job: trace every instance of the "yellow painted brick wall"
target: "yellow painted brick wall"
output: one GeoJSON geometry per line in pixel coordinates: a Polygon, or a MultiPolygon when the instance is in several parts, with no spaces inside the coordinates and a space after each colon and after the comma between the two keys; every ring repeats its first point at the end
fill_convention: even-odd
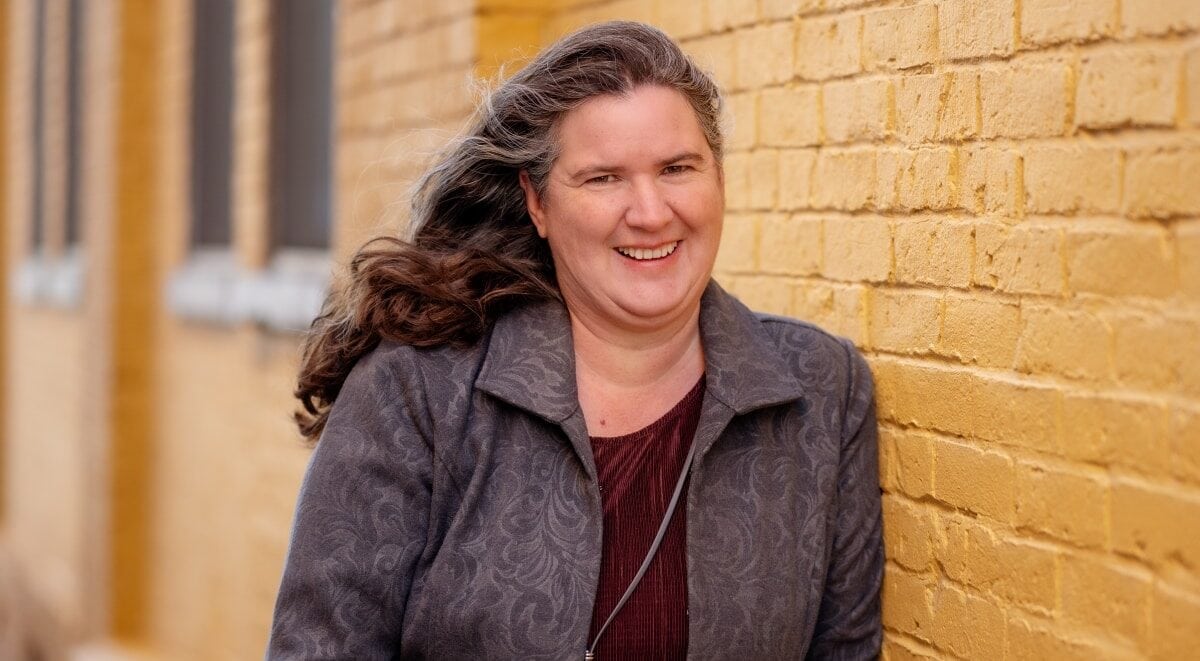
{"type": "Polygon", "coordinates": [[[849,0],[710,0],[702,4],[662,1],[583,3],[553,17],[544,41],[596,19],[631,18],[656,22],[701,58],[729,92],[733,131],[726,163],[729,209],[717,277],[754,307],[809,319],[853,339],[867,355],[877,379],[888,564],[884,596],[887,659],[1186,658],[1200,645],[1200,4],[1189,0],[939,0],[908,2],[849,0]]]}

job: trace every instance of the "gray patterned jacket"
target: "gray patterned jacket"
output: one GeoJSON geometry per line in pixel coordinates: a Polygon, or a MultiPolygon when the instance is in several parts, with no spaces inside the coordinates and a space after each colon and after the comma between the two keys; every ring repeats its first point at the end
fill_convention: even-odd
{"type": "MultiPolygon", "coordinates": [[[[267,653],[268,659],[583,659],[601,560],[601,503],[584,420],[577,401],[569,320],[561,303],[544,303],[508,312],[477,347],[424,349],[386,343],[358,363],[344,386],[304,479],[267,653]]],[[[859,659],[876,657],[881,641],[880,600],[883,560],[872,381],[866,364],[849,343],[801,322],[754,314],[712,282],[702,298],[701,325],[708,383],[696,436],[697,457],[686,496],[689,659],[859,659]]]]}

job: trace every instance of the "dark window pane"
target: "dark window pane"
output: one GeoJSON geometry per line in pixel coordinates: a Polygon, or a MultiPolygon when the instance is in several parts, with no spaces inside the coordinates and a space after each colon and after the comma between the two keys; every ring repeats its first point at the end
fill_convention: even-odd
{"type": "Polygon", "coordinates": [[[84,14],[84,4],[82,0],[69,0],[69,39],[67,131],[67,197],[65,236],[66,246],[78,245],[80,238],[80,218],[82,211],[82,189],[81,182],[82,160],[82,109],[84,14]]]}
{"type": "Polygon", "coordinates": [[[35,0],[34,50],[33,55],[32,126],[30,145],[32,157],[32,201],[31,205],[32,223],[32,248],[35,252],[40,249],[45,237],[43,174],[45,166],[44,144],[45,76],[46,20],[45,0],[35,0]]]}
{"type": "Polygon", "coordinates": [[[272,166],[272,230],[274,247],[325,248],[329,245],[331,207],[332,77],[333,3],[329,0],[275,0],[274,6],[272,166]]]}
{"type": "Polygon", "coordinates": [[[192,241],[195,246],[227,246],[231,240],[232,121],[233,75],[234,0],[194,0],[194,11],[192,133],[192,153],[191,204],[193,223],[192,241]]]}

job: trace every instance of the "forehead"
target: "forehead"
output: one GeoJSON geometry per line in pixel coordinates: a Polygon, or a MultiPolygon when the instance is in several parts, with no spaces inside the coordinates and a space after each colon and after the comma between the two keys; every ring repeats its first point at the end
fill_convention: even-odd
{"type": "Polygon", "coordinates": [[[687,151],[704,154],[710,153],[703,131],[693,109],[684,96],[676,90],[660,86],[638,86],[626,95],[605,95],[591,98],[564,115],[558,127],[559,162],[566,166],[587,165],[596,162],[620,164],[641,158],[661,158],[665,154],[681,153],[687,151]]]}

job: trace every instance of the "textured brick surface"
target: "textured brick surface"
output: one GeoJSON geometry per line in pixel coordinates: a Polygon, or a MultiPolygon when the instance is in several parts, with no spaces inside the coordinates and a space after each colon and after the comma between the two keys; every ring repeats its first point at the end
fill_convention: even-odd
{"type": "Polygon", "coordinates": [[[1016,0],[942,0],[938,5],[938,18],[940,51],[943,58],[953,60],[1009,55],[1015,50],[1016,0]]]}
{"type": "Polygon", "coordinates": [[[799,24],[796,45],[795,64],[796,74],[806,80],[820,80],[857,73],[862,70],[862,16],[851,15],[822,18],[803,19],[799,24]]]}
{"type": "Polygon", "coordinates": [[[961,140],[978,134],[978,78],[974,73],[953,72],[942,74],[914,75],[901,78],[895,86],[895,111],[897,136],[908,143],[935,141],[961,140]]]}
{"type": "Polygon", "coordinates": [[[1023,0],[1021,6],[1021,38],[1023,43],[1032,46],[1044,46],[1065,41],[1086,41],[1102,38],[1114,33],[1117,17],[1117,0],[1078,0],[1071,2],[1060,0],[1023,0]]]}
{"type": "Polygon", "coordinates": [[[1147,50],[1144,46],[1102,52],[1083,58],[1076,105],[1076,125],[1088,128],[1109,128],[1128,125],[1171,126],[1177,115],[1181,58],[1175,52],[1147,50]]]}

